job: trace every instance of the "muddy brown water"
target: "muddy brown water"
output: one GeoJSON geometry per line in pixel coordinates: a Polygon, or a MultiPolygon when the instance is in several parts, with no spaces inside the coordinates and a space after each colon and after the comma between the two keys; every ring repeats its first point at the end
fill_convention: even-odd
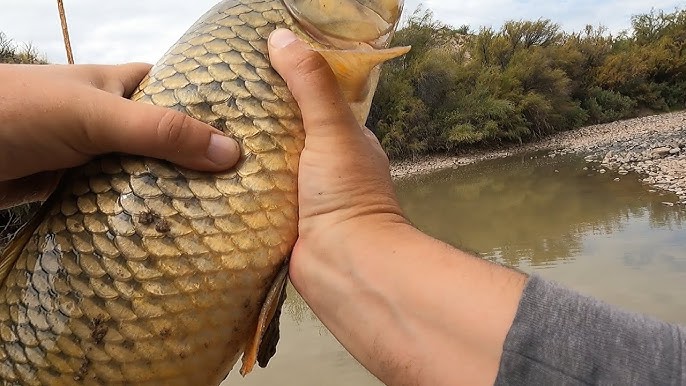
{"type": "MultiPolygon", "coordinates": [[[[686,212],[683,207],[664,204],[676,201],[676,196],[649,191],[634,174],[622,177],[609,173],[601,174],[589,169],[582,158],[575,156],[548,158],[536,153],[489,161],[402,180],[397,183],[400,200],[409,218],[422,230],[448,243],[479,254],[484,258],[517,267],[529,273],[535,273],[629,310],[646,313],[671,322],[686,324],[686,212]]],[[[377,385],[381,384],[352,358],[322,325],[293,289],[289,287],[289,296],[282,319],[282,336],[277,355],[266,369],[257,369],[245,379],[233,373],[224,384],[249,385],[377,385]]]]}

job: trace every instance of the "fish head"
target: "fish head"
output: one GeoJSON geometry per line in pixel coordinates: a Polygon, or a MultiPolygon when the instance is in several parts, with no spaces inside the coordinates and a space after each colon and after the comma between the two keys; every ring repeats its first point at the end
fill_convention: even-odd
{"type": "Polygon", "coordinates": [[[364,124],[368,116],[374,94],[379,80],[381,63],[402,55],[409,51],[409,47],[403,47],[388,49],[391,40],[401,18],[404,0],[282,0],[292,15],[311,38],[329,48],[316,50],[321,53],[328,62],[336,76],[340,87],[359,123],[364,124]]]}
{"type": "Polygon", "coordinates": [[[361,44],[366,44],[375,48],[383,48],[387,46],[400,19],[402,12],[404,0],[283,0],[292,14],[316,40],[324,41],[340,48],[347,48],[361,44]]]}

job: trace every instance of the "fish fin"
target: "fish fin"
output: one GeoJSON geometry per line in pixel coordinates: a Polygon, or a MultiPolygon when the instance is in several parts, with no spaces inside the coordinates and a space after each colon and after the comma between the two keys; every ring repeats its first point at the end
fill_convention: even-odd
{"type": "Polygon", "coordinates": [[[9,273],[14,266],[17,260],[34,233],[46,216],[58,197],[57,191],[52,193],[48,199],[42,204],[38,210],[32,217],[18,232],[2,252],[0,256],[0,285],[3,284],[9,273]]]}
{"type": "Polygon", "coordinates": [[[276,350],[280,337],[280,318],[282,311],[282,307],[286,299],[287,295],[286,289],[285,289],[287,281],[283,280],[283,288],[275,306],[275,312],[262,338],[257,356],[257,361],[260,367],[265,368],[272,357],[276,354],[276,350]]]}
{"type": "Polygon", "coordinates": [[[288,275],[288,261],[286,261],[281,269],[278,273],[269,291],[265,300],[259,316],[256,330],[252,339],[248,344],[244,352],[242,359],[241,375],[244,376],[251,372],[254,367],[255,363],[259,361],[260,367],[266,367],[269,361],[276,352],[276,347],[280,336],[279,329],[279,320],[282,306],[286,297],[286,287],[288,275]]]}
{"type": "Polygon", "coordinates": [[[387,61],[401,56],[409,52],[410,47],[395,47],[390,49],[372,50],[315,50],[324,57],[335,74],[342,91],[345,97],[348,102],[359,102],[364,100],[367,96],[370,86],[370,77],[375,67],[387,61]]]}

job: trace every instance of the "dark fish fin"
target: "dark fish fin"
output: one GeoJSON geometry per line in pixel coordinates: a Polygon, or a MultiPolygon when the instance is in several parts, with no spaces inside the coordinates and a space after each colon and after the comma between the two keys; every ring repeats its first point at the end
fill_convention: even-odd
{"type": "Polygon", "coordinates": [[[276,352],[276,347],[280,336],[279,331],[279,320],[282,306],[286,297],[286,287],[288,275],[288,261],[286,261],[281,269],[278,273],[266,298],[260,313],[255,334],[245,349],[242,359],[242,365],[240,373],[244,376],[251,372],[254,367],[255,363],[259,361],[260,367],[266,367],[270,359],[276,352]]]}
{"type": "Polygon", "coordinates": [[[287,296],[286,285],[287,281],[284,281],[280,296],[278,300],[274,314],[264,334],[258,351],[257,360],[259,367],[266,368],[271,358],[276,354],[276,350],[280,337],[280,317],[282,312],[282,308],[287,296]]]}
{"type": "Polygon", "coordinates": [[[29,221],[20,229],[9,244],[5,248],[0,255],[0,285],[2,285],[22,252],[37,228],[46,217],[50,209],[58,199],[60,190],[59,186],[42,205],[29,221]]]}

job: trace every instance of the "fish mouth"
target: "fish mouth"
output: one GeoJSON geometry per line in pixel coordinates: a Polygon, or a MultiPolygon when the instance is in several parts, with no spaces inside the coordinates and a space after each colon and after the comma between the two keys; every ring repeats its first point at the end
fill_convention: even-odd
{"type": "Polygon", "coordinates": [[[403,7],[404,0],[284,0],[285,5],[291,14],[312,38],[326,45],[341,49],[348,49],[362,45],[377,49],[386,48],[390,42],[393,33],[400,19],[403,7]]]}

